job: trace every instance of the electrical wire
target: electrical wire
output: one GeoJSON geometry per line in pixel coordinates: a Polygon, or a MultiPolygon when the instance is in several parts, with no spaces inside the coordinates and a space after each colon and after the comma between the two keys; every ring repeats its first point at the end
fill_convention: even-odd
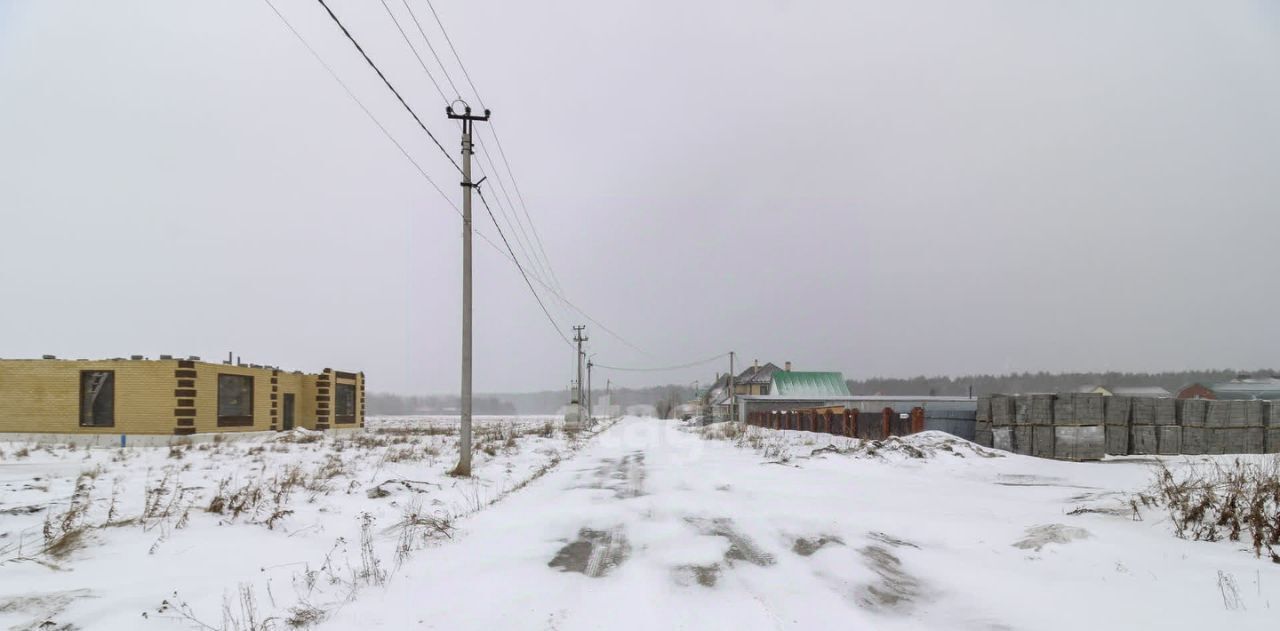
{"type": "Polygon", "coordinates": [[[626,367],[610,366],[597,363],[592,364],[596,367],[612,370],[634,372],[657,372],[675,370],[693,367],[708,363],[727,357],[730,353],[726,352],[709,358],[688,363],[670,366],[656,367],[626,367]]]}
{"type": "Polygon", "coordinates": [[[461,213],[456,204],[425,171],[422,167],[403,146],[372,113],[333,69],[306,40],[270,0],[263,0],[267,4],[288,29],[342,88],[351,99],[378,128],[387,139],[393,143],[400,152],[414,167],[423,178],[454,208],[455,212],[461,213]]]}
{"type": "MultiPolygon", "coordinates": [[[[535,239],[542,256],[549,270],[555,285],[563,290],[547,255],[540,236],[529,214],[526,203],[507,158],[495,125],[491,123],[489,126],[499,153],[521,204],[521,208],[534,234],[535,239]]],[[[425,0],[468,84],[474,93],[481,108],[484,108],[484,101],[462,60],[431,0],[425,0]]],[[[480,138],[480,146],[484,149],[483,138],[480,138]]]]}
{"type": "MultiPolygon", "coordinates": [[[[462,212],[455,203],[426,172],[405,148],[372,113],[334,70],[270,0],[263,0],[294,36],[308,51],[383,134],[413,166],[420,176],[432,186],[458,215],[462,217],[462,212]]],[[[563,303],[595,326],[634,350],[646,355],[652,355],[603,324],[567,298],[562,293],[535,275],[531,280],[509,246],[505,251],[484,232],[476,229],[474,233],[498,253],[516,266],[533,291],[532,283],[536,283],[563,303]]],[[[364,58],[396,96],[404,107],[408,109],[420,126],[443,152],[444,150],[437,139],[421,122],[390,83],[363,50],[355,39],[323,0],[317,0],[364,58]]],[[[554,320],[535,290],[535,297],[562,340],[569,341],[554,320]]],[[[446,156],[455,167],[462,170],[446,151],[446,156]]],[[[629,369],[609,367],[612,369],[625,370],[629,369]]],[[[481,194],[482,202],[486,201],[481,194]]]]}
{"type": "Polygon", "coordinates": [[[511,257],[548,320],[557,333],[571,348],[574,344],[569,340],[551,315],[529,278],[523,267],[516,258],[509,243],[480,188],[476,187],[475,189],[505,246],[508,253],[511,257]]]}
{"type": "Polygon", "coordinates": [[[450,101],[433,75],[428,68],[407,34],[401,26],[399,20],[392,11],[385,0],[381,0],[382,5],[407,44],[427,76],[440,95],[445,104],[448,105],[450,101]]]}
{"type": "Polygon", "coordinates": [[[317,0],[331,18],[368,64],[377,74],[386,86],[396,97],[401,104],[410,114],[420,127],[431,139],[455,168],[461,173],[461,168],[454,159],[434,135],[425,125],[417,114],[409,105],[386,76],[373,61],[354,37],[329,6],[325,0],[317,0]]]}

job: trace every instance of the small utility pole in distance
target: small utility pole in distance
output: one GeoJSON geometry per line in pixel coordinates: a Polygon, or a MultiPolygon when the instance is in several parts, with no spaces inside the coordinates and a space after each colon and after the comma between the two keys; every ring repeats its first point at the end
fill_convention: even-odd
{"type": "Polygon", "coordinates": [[[446,109],[447,118],[462,121],[461,151],[462,155],[463,223],[463,304],[460,417],[460,460],[452,475],[467,477],[471,476],[472,442],[472,209],[472,189],[480,184],[471,182],[472,132],[474,121],[489,121],[490,110],[486,109],[483,116],[473,116],[469,106],[462,102],[464,113],[455,113],[451,103],[446,109]]]}
{"type": "Polygon", "coordinates": [[[587,363],[587,379],[586,402],[588,422],[593,423],[594,419],[593,410],[592,379],[591,379],[593,363],[589,357],[587,363]]]}
{"type": "Polygon", "coordinates": [[[729,372],[727,381],[729,392],[728,398],[730,415],[730,420],[736,420],[735,408],[736,396],[735,398],[734,365],[735,351],[729,352],[729,372]]]}
{"type": "Polygon", "coordinates": [[[584,353],[582,349],[582,344],[589,339],[583,335],[585,329],[585,325],[577,325],[572,327],[574,331],[574,340],[577,346],[576,367],[576,384],[573,396],[573,412],[577,425],[581,427],[583,420],[583,363],[584,353]]]}

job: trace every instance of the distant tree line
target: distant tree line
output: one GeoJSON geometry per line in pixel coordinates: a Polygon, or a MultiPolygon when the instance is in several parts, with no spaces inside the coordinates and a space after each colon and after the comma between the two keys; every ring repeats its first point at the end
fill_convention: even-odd
{"type": "Polygon", "coordinates": [[[1175,394],[1188,384],[1228,381],[1242,374],[1258,377],[1280,374],[1272,370],[1239,371],[1227,369],[1219,370],[1175,371],[1150,373],[1134,372],[1074,372],[1070,373],[1028,372],[1003,375],[969,375],[956,377],[934,376],[921,376],[906,378],[872,378],[860,380],[848,380],[850,391],[856,395],[906,395],[967,396],[971,389],[975,396],[996,393],[1040,393],[1072,391],[1085,385],[1130,386],[1160,386],[1175,394]]]}
{"type": "MultiPolygon", "coordinates": [[[[473,398],[473,410],[475,414],[492,415],[537,414],[555,414],[570,401],[568,389],[527,393],[500,393],[477,395],[473,398]]],[[[459,410],[459,397],[455,395],[405,395],[389,393],[369,393],[367,397],[368,415],[457,414],[459,410]]],[[[691,399],[694,395],[692,387],[679,385],[665,385],[642,388],[627,388],[615,387],[611,389],[612,404],[623,407],[639,404],[656,405],[665,402],[681,402],[691,399]]],[[[604,389],[595,389],[594,393],[597,403],[604,393],[604,389]]]]}
{"type": "MultiPolygon", "coordinates": [[[[1188,384],[1228,381],[1243,374],[1263,378],[1280,372],[1272,370],[1241,371],[1226,369],[1158,372],[1072,372],[1068,373],[1028,372],[1003,375],[923,376],[904,378],[879,377],[848,381],[850,392],[856,395],[965,396],[972,392],[975,396],[996,393],[1068,392],[1087,385],[1126,386],[1160,386],[1175,394],[1188,384]]],[[[551,414],[559,412],[569,401],[568,389],[527,393],[502,393],[478,395],[473,399],[474,413],[482,415],[551,414]]],[[[387,393],[370,393],[367,398],[369,415],[458,414],[460,398],[456,395],[406,395],[387,393]]],[[[613,387],[612,404],[623,407],[640,404],[654,405],[661,416],[668,416],[676,405],[694,398],[694,389],[684,385],[665,385],[641,388],[613,387]]],[[[604,391],[598,388],[594,393],[598,402],[604,391]]]]}
{"type": "MultiPolygon", "coordinates": [[[[456,395],[424,396],[384,393],[368,393],[366,402],[368,415],[458,414],[460,410],[460,397],[456,395]]],[[[514,405],[496,396],[475,396],[473,400],[473,413],[479,415],[514,415],[518,413],[514,405]]]]}

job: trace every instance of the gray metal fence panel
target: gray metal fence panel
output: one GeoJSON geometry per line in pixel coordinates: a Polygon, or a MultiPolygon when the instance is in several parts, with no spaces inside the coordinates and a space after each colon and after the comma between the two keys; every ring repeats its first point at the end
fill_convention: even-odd
{"type": "Polygon", "coordinates": [[[931,416],[926,412],[924,423],[925,430],[932,430],[945,432],[971,441],[975,440],[976,422],[973,418],[956,418],[954,414],[949,416],[931,416]]]}

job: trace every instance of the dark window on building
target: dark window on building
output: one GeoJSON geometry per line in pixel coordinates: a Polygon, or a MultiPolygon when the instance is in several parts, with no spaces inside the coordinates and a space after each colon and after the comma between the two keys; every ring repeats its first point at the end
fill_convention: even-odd
{"type": "Polygon", "coordinates": [[[335,421],[338,423],[355,423],[355,384],[337,384],[335,392],[335,421]]]}
{"type": "Polygon", "coordinates": [[[80,425],[86,427],[114,427],[114,371],[80,371],[80,425]]]}
{"type": "Polygon", "coordinates": [[[253,422],[253,376],[218,374],[218,426],[251,426],[253,422]]]}

